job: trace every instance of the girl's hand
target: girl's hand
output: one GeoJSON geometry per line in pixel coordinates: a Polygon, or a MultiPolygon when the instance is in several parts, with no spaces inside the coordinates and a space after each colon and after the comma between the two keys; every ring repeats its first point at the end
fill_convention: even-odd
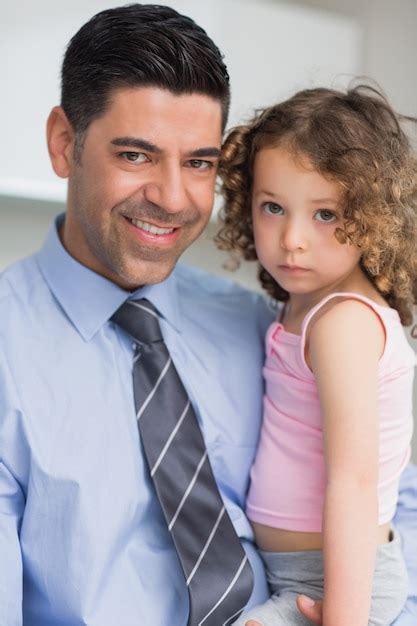
{"type": "MultiPolygon", "coordinates": [[[[314,624],[321,626],[322,622],[322,601],[314,601],[310,598],[301,594],[297,599],[297,606],[300,612],[308,619],[314,624]]],[[[246,622],[245,626],[262,626],[262,624],[254,620],[250,620],[246,622]]]]}
{"type": "MultiPolygon", "coordinates": [[[[313,623],[321,626],[322,622],[322,602],[313,600],[307,596],[303,595],[299,595],[297,599],[297,606],[300,612],[308,619],[313,623]]],[[[252,626],[257,626],[255,622],[252,626]]]]}

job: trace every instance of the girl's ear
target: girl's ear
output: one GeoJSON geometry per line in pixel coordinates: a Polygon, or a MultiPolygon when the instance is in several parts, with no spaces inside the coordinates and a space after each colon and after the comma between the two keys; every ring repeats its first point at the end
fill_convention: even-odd
{"type": "Polygon", "coordinates": [[[47,141],[48,149],[53,169],[57,175],[62,178],[68,178],[73,164],[74,140],[75,138],[73,129],[62,107],[57,106],[52,109],[47,121],[47,141]]]}

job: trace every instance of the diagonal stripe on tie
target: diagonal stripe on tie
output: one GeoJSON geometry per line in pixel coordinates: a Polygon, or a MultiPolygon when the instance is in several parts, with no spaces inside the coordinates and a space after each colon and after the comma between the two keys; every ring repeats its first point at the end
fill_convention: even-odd
{"type": "Polygon", "coordinates": [[[164,459],[174,438],[177,434],[190,408],[190,402],[188,399],[186,405],[182,412],[180,418],[171,432],[157,460],[151,468],[151,477],[153,477],[163,459],[164,459]]]}
{"type": "Polygon", "coordinates": [[[158,313],[149,301],[143,299],[138,301],[127,301],[111,318],[134,338],[138,345],[133,364],[133,385],[139,432],[150,473],[176,549],[184,571],[190,606],[188,626],[220,626],[229,624],[240,615],[248,600],[253,586],[253,573],[224,505],[215,481],[201,431],[193,408],[165,344],[160,330],[158,313]]]}

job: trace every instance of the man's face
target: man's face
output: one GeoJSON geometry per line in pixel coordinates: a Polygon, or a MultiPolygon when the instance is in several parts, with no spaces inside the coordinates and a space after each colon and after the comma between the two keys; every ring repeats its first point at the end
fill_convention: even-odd
{"type": "Polygon", "coordinates": [[[157,283],[165,279],[173,269],[180,255],[200,234],[208,222],[213,205],[214,187],[221,144],[221,103],[207,96],[198,94],[174,95],[170,91],[148,87],[144,88],[124,88],[114,92],[106,113],[91,123],[87,130],[79,163],[72,160],[69,173],[67,215],[61,236],[68,251],[83,264],[126,289],[134,289],[141,285],[157,283]]]}

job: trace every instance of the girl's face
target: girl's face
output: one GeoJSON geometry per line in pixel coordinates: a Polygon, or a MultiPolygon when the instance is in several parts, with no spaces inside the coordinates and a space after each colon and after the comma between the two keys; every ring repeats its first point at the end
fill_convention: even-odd
{"type": "Polygon", "coordinates": [[[343,227],[343,216],[340,202],[341,189],[338,184],[325,178],[310,166],[308,159],[296,158],[285,148],[264,148],[257,153],[254,164],[253,181],[252,210],[255,244],[259,260],[280,286],[292,295],[321,297],[327,293],[350,285],[356,276],[363,275],[359,267],[360,252],[357,247],[348,243],[340,245],[334,234],[336,227],[343,227]]]}

